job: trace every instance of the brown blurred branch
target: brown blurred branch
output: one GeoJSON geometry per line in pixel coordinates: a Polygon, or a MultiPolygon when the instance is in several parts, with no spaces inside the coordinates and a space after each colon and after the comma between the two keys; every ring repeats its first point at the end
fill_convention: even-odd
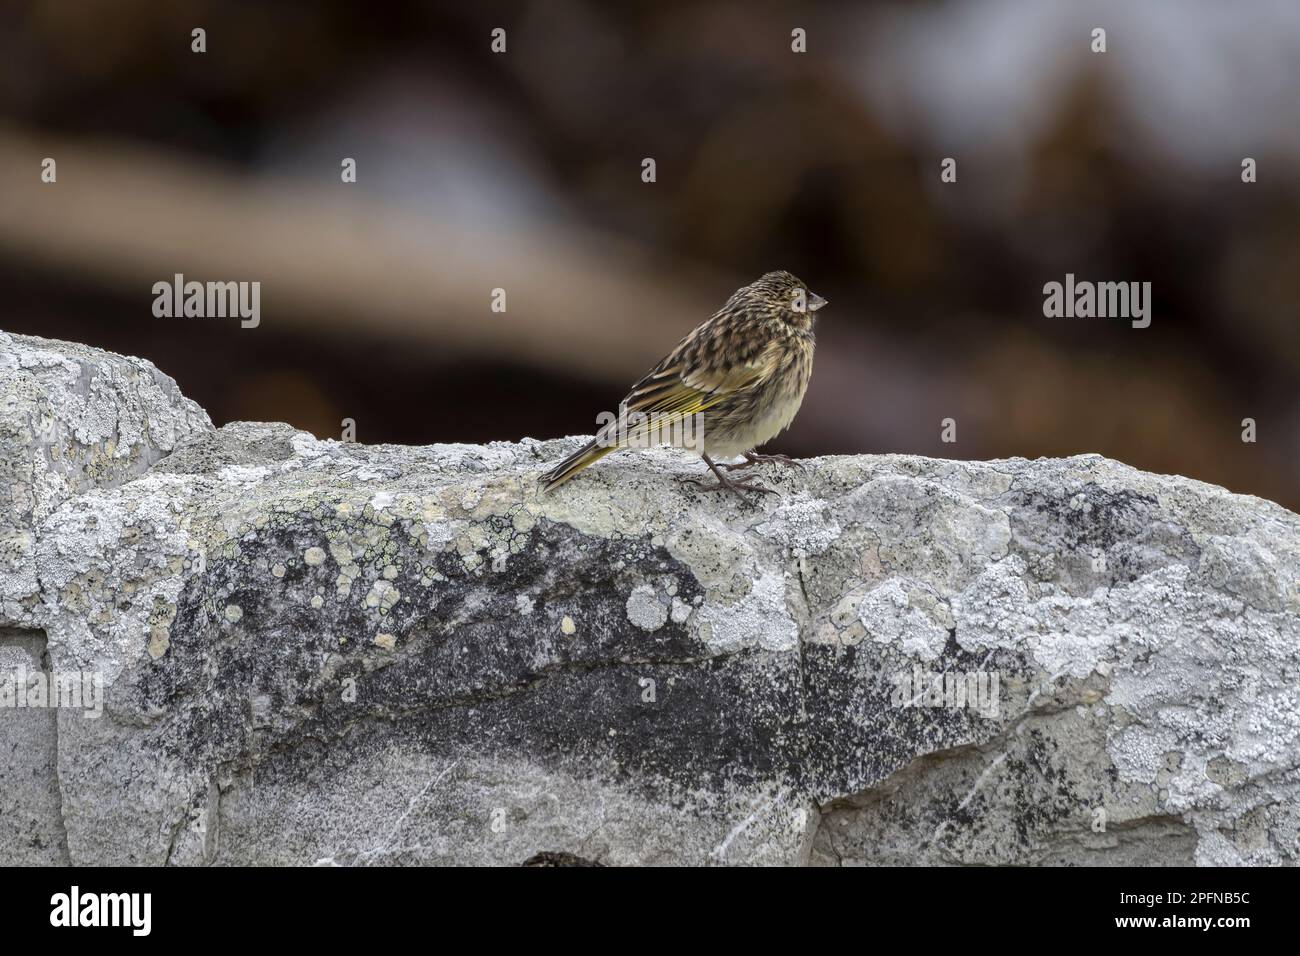
{"type": "Polygon", "coordinates": [[[363,186],[329,181],[338,172],[323,168],[318,183],[238,175],[224,168],[126,143],[38,137],[0,126],[0,164],[7,172],[6,198],[0,206],[0,246],[7,256],[93,277],[114,287],[138,290],[141,310],[152,308],[151,284],[179,272],[198,280],[261,280],[263,323],[312,326],[324,333],[347,334],[356,324],[452,352],[474,352],[504,359],[566,369],[574,375],[631,380],[719,305],[732,286],[716,276],[705,294],[699,273],[673,264],[647,268],[648,251],[569,225],[530,226],[472,233],[445,228],[432,214],[368,200],[363,186]],[[47,156],[58,161],[57,183],[39,182],[40,161],[47,156]],[[507,312],[494,314],[489,307],[492,288],[507,290],[507,312]]]}

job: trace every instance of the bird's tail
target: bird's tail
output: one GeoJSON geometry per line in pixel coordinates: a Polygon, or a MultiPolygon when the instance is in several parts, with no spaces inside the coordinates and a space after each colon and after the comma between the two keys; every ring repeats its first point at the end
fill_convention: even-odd
{"type": "Polygon", "coordinates": [[[562,461],[542,477],[543,491],[548,492],[562,484],[578,472],[616,450],[618,445],[601,445],[595,439],[562,461]]]}

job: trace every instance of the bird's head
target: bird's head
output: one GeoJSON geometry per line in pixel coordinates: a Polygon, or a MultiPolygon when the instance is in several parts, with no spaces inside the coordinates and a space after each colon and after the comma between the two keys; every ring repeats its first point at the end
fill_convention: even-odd
{"type": "Polygon", "coordinates": [[[768,273],[749,285],[738,291],[737,295],[747,300],[745,304],[752,310],[777,318],[797,328],[811,328],[815,313],[827,304],[827,300],[811,291],[800,279],[785,270],[768,273]]]}

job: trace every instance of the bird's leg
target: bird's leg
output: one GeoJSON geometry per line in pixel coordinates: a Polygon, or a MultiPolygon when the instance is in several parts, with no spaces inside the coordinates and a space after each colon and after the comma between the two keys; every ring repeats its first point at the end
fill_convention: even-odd
{"type": "Polygon", "coordinates": [[[698,479],[689,477],[682,479],[683,483],[693,484],[701,490],[708,491],[729,489],[744,499],[743,491],[753,491],[777,494],[776,491],[755,483],[753,479],[737,480],[728,478],[712,460],[707,454],[701,454],[702,458],[718,480],[713,484],[706,484],[698,479]]]}
{"type": "Polygon", "coordinates": [[[745,463],[727,464],[720,466],[728,470],[738,470],[748,468],[754,465],[770,462],[780,463],[785,465],[803,468],[802,463],[785,455],[775,454],[760,454],[752,451],[744,454],[745,463]]]}

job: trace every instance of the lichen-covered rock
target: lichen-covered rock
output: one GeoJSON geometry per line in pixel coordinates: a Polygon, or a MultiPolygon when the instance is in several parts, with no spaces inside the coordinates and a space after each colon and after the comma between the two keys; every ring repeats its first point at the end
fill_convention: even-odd
{"type": "Polygon", "coordinates": [[[36,588],[31,561],[35,527],[69,497],[93,487],[111,487],[138,476],[169,453],[182,438],[213,429],[206,412],[182,396],[175,382],[146,360],[121,356],[76,344],[0,332],[0,625],[23,623],[35,601],[36,588]]]}
{"type": "Polygon", "coordinates": [[[56,768],[58,744],[55,709],[19,707],[42,688],[48,668],[45,627],[48,616],[36,562],[38,528],[69,498],[93,488],[110,488],[139,476],[169,453],[181,439],[213,429],[204,410],[182,396],[174,381],[145,360],[125,357],[80,345],[0,332],[0,862],[54,864],[68,862],[56,768]]]}
{"type": "Polygon", "coordinates": [[[114,486],[83,486],[38,521],[33,552],[50,669],[101,673],[108,695],[100,718],[59,710],[56,784],[63,852],[76,863],[520,863],[538,859],[611,863],[1293,863],[1300,854],[1300,582],[1300,517],[1270,503],[1185,479],[1146,474],[1099,457],[962,463],[900,456],[830,457],[762,475],[780,494],[750,502],[698,491],[676,480],[704,466],[668,449],[614,455],[546,497],[535,479],[578,440],[410,447],[323,442],[284,425],[236,423],[215,431],[196,427],[146,473],[114,486]]]}

